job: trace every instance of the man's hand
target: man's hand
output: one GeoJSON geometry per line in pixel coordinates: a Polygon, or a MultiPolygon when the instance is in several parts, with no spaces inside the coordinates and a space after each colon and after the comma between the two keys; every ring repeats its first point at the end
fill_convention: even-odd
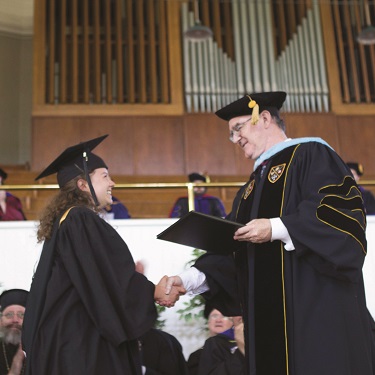
{"type": "Polygon", "coordinates": [[[140,273],[144,275],[145,267],[144,263],[142,261],[139,261],[135,262],[135,270],[140,273]]]}
{"type": "Polygon", "coordinates": [[[155,302],[162,306],[168,307],[172,307],[179,298],[181,294],[182,295],[186,293],[186,291],[182,284],[181,279],[177,276],[180,280],[179,285],[173,285],[173,281],[170,281],[171,278],[168,278],[168,276],[164,276],[155,287],[155,291],[154,296],[155,302]]]}
{"type": "Polygon", "coordinates": [[[19,375],[21,374],[24,363],[25,356],[23,351],[20,345],[13,359],[11,367],[8,373],[8,375],[19,375]]]}
{"type": "Polygon", "coordinates": [[[267,242],[271,240],[272,230],[271,223],[269,219],[254,219],[248,223],[243,227],[239,228],[235,233],[233,239],[240,241],[246,241],[254,243],[262,243],[267,242]]]}
{"type": "Polygon", "coordinates": [[[169,295],[173,287],[184,287],[183,284],[182,279],[178,276],[170,276],[172,277],[168,277],[165,289],[165,294],[169,295]]]}
{"type": "Polygon", "coordinates": [[[244,324],[242,320],[242,317],[238,317],[234,318],[234,334],[237,345],[238,348],[243,355],[245,355],[245,351],[244,332],[244,324]]]}

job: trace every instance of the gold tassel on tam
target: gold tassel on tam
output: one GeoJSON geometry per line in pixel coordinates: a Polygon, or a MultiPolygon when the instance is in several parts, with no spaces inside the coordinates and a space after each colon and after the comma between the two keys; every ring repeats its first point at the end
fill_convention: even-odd
{"type": "Polygon", "coordinates": [[[251,124],[254,125],[258,122],[259,118],[259,106],[255,100],[251,99],[251,98],[248,94],[247,96],[249,99],[248,107],[251,109],[252,109],[252,113],[251,124]]]}

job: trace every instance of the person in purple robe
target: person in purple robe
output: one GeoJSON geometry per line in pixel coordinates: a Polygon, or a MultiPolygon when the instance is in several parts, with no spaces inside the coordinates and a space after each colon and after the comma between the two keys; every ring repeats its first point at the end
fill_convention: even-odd
{"type": "MultiPolygon", "coordinates": [[[[226,215],[225,208],[223,202],[218,198],[207,194],[207,187],[203,186],[194,186],[194,201],[195,211],[214,216],[219,217],[225,217],[226,215]]],[[[175,218],[179,218],[183,216],[189,212],[188,197],[184,196],[177,199],[168,217],[175,218]]],[[[190,182],[197,183],[206,183],[207,179],[204,175],[194,172],[188,176],[190,182]]]]}

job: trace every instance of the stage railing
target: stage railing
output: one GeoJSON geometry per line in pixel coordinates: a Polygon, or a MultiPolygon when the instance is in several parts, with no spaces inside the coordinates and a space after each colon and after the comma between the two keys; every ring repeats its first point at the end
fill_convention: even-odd
{"type": "MultiPolygon", "coordinates": [[[[189,210],[195,210],[194,199],[194,190],[193,190],[195,186],[204,186],[208,188],[217,187],[240,187],[244,185],[245,181],[241,182],[220,182],[198,183],[178,183],[174,182],[170,183],[132,183],[126,184],[122,183],[116,184],[115,189],[143,189],[145,188],[150,189],[178,188],[182,189],[183,188],[187,189],[188,201],[189,206],[189,210]]],[[[42,184],[28,185],[0,185],[0,190],[46,190],[50,190],[57,189],[60,187],[56,184],[42,184]]],[[[375,186],[375,179],[373,180],[361,180],[359,185],[366,186],[375,186]]]]}
{"type": "MultiPolygon", "coordinates": [[[[193,190],[195,186],[218,187],[241,187],[246,182],[236,182],[194,183],[178,183],[174,182],[172,183],[135,183],[123,184],[119,183],[115,186],[114,190],[121,189],[152,189],[183,188],[187,189],[188,201],[189,206],[189,210],[195,210],[194,199],[194,192],[193,190]]],[[[60,187],[56,184],[37,184],[33,185],[1,185],[0,190],[32,190],[50,190],[57,189],[60,187]]]]}

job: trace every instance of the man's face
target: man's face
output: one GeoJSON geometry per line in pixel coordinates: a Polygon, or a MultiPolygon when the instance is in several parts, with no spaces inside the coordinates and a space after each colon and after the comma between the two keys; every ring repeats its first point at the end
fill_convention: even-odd
{"type": "Polygon", "coordinates": [[[360,178],[355,169],[350,169],[356,182],[358,183],[360,179],[360,178]]]}
{"type": "MultiPolygon", "coordinates": [[[[207,190],[205,186],[195,186],[193,189],[195,195],[197,196],[201,196],[205,194],[206,190],[207,190]]],[[[196,180],[192,182],[195,183],[204,183],[205,181],[200,180],[196,180]]]]}
{"type": "Polygon", "coordinates": [[[25,307],[18,305],[11,305],[7,306],[1,314],[0,323],[0,336],[4,337],[4,341],[14,345],[18,345],[21,341],[21,337],[23,320],[25,311],[25,307]]]}
{"type": "Polygon", "coordinates": [[[246,158],[251,159],[257,159],[262,153],[266,151],[266,135],[264,125],[264,119],[260,115],[258,122],[254,125],[250,124],[251,116],[241,116],[233,118],[229,122],[229,130],[231,137],[232,142],[238,144],[242,149],[244,153],[246,158]]]}

